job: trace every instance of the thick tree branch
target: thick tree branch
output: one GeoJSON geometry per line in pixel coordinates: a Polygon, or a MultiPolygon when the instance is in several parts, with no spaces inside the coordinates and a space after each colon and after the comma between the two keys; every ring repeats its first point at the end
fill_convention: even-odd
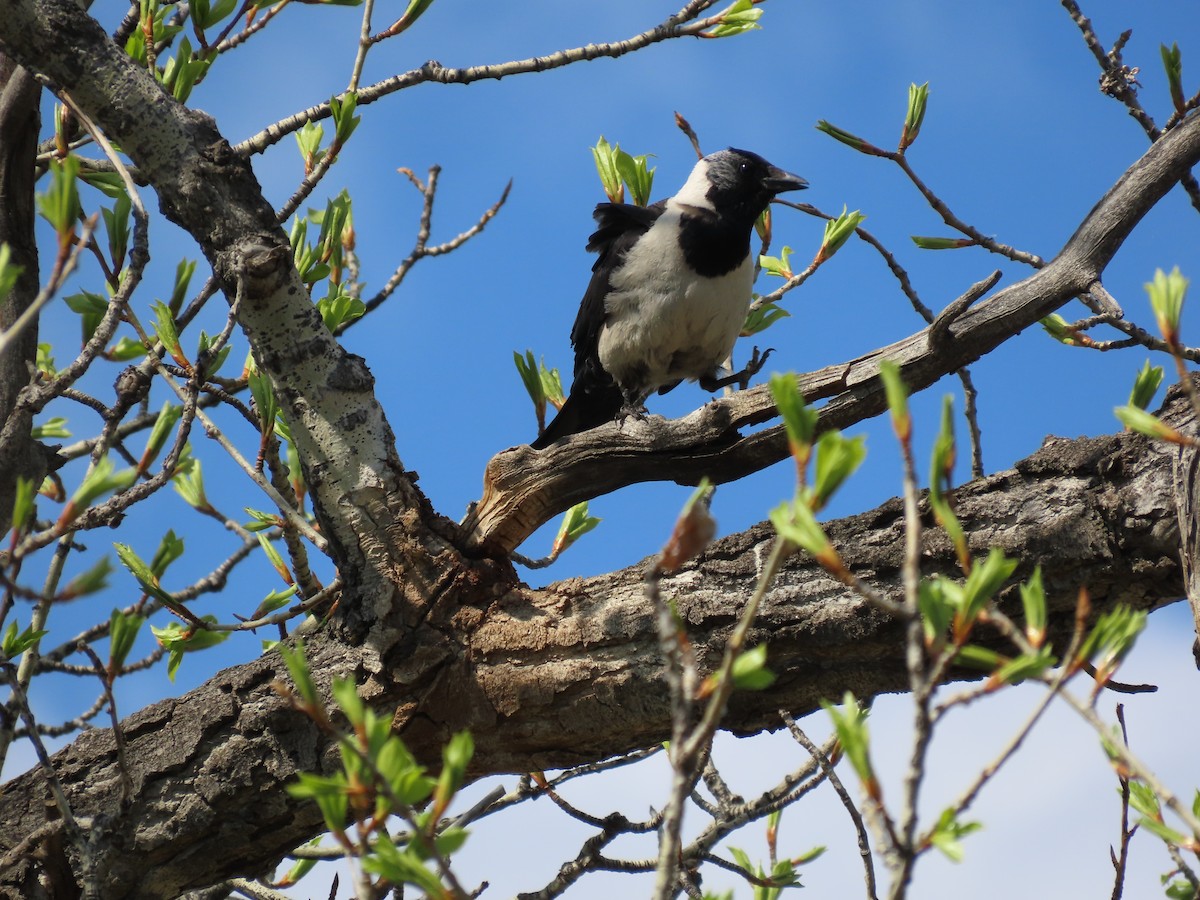
{"type": "Polygon", "coordinates": [[[438,575],[430,560],[428,523],[436,518],[396,457],[394,436],[375,397],[373,378],[362,360],[345,352],[325,327],[294,266],[290,246],[247,161],[234,153],[209,116],[179,104],[70,0],[6,0],[0,4],[0,45],[26,66],[53,81],[127,153],[157,193],[164,214],[189,232],[209,260],[227,298],[241,297],[237,313],[260,369],[269,374],[303,461],[314,507],[348,590],[342,605],[344,619],[366,627],[376,614],[358,599],[366,595],[383,607],[406,606],[405,623],[421,619],[428,590],[399,588],[406,584],[427,586],[438,575]]]}
{"type": "MultiPolygon", "coordinates": [[[[469,545],[497,553],[511,552],[539,526],[574,504],[634,483],[666,479],[693,485],[706,476],[718,483],[733,481],[787,457],[789,447],[781,424],[742,437],[738,432],[776,417],[768,388],[762,386],[715,401],[679,421],[648,420],[603,426],[537,452],[524,445],[499,453],[486,467],[483,497],[463,521],[469,545]]],[[[880,358],[897,361],[909,390],[918,391],[979,358],[1095,284],[1111,259],[1138,222],[1200,159],[1200,115],[1194,113],[1135,162],[1092,209],[1054,260],[1026,279],[1000,291],[948,323],[936,321],[929,328],[851,361],[800,376],[800,387],[810,402],[829,398],[821,412],[821,428],[842,428],[882,412],[885,400],[877,377],[880,358]]]]}
{"type": "MultiPolygon", "coordinates": [[[[38,295],[39,267],[34,234],[34,165],[40,117],[38,105],[41,91],[33,75],[0,49],[0,244],[7,244],[11,252],[10,262],[23,268],[20,276],[8,296],[0,296],[0,334],[11,328],[38,295]]],[[[15,480],[20,475],[39,485],[48,468],[50,453],[30,436],[34,411],[18,406],[19,391],[32,380],[37,344],[37,327],[30,327],[0,354],[0,529],[7,530],[13,507],[15,480]]]]}
{"type": "MultiPolygon", "coordinates": [[[[395,709],[395,726],[420,758],[433,762],[452,731],[470,727],[476,741],[475,774],[530,771],[600,759],[665,740],[671,727],[653,610],[642,589],[642,565],[594,579],[569,579],[537,592],[519,584],[505,564],[444,557],[445,577],[428,591],[432,614],[415,636],[416,649],[347,646],[328,634],[309,639],[312,668],[323,679],[352,674],[375,707],[395,709]]],[[[329,766],[332,752],[313,726],[278,697],[269,683],[286,677],[275,653],[225,672],[182,698],[153,705],[124,722],[134,788],[132,804],[121,810],[115,744],[108,730],[91,730],[55,757],[55,766],[77,817],[91,817],[111,848],[101,862],[108,897],[168,897],[239,874],[258,872],[321,828],[315,807],[292,800],[282,789],[298,770],[329,766]]],[[[1076,591],[1087,584],[1097,613],[1121,602],[1148,609],[1172,602],[1183,593],[1170,449],[1133,434],[1071,441],[1057,439],[1012,470],[963,486],[956,505],[976,551],[995,545],[1022,560],[1019,578],[1041,563],[1051,604],[1050,634],[1061,640],[1074,626],[1076,591]]],[[[723,726],[742,734],[779,727],[778,708],[802,715],[849,688],[862,698],[907,688],[902,628],[847,592],[802,554],[791,557],[761,609],[751,642],[767,641],[776,682],[768,691],[735,694],[723,726]]],[[[769,527],[759,526],[716,543],[701,559],[662,583],[684,617],[701,666],[707,672],[717,663],[772,538],[769,527]]],[[[903,538],[902,504],[896,499],[873,511],[829,524],[829,533],[853,571],[880,591],[898,596],[903,538]]],[[[0,795],[0,856],[46,823],[44,776],[36,769],[10,782],[0,795]]],[[[34,898],[40,863],[32,854],[0,870],[0,884],[34,898]]],[[[931,526],[924,537],[923,570],[954,573],[956,564],[948,540],[931,526]]],[[[1175,398],[1168,420],[1185,431],[1195,427],[1188,404],[1175,398]]],[[[47,866],[68,864],[46,849],[47,866]]],[[[978,639],[1003,647],[998,637],[982,632],[978,639]]]]}

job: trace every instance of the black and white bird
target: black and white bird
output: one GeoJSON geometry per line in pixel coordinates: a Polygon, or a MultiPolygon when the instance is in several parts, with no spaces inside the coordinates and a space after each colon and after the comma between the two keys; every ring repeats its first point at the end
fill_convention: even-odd
{"type": "Polygon", "coordinates": [[[570,336],[575,352],[574,380],[566,401],[556,417],[531,446],[539,450],[560,439],[619,418],[644,415],[644,402],[654,392],[665,393],[684,380],[696,380],[709,392],[734,383],[745,384],[766,360],[756,354],[741,372],[731,374],[723,367],[743,326],[751,298],[755,267],[750,248],[753,225],[778,193],[806,188],[808,182],[771,164],[755,153],[731,148],[708,155],[697,163],[684,185],[673,197],[647,207],[601,202],[593,213],[598,225],[586,248],[599,254],[570,336]]]}

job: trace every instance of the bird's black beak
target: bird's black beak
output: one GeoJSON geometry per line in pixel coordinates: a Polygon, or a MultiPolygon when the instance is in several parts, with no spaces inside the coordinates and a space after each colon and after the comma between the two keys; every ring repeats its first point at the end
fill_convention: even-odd
{"type": "Polygon", "coordinates": [[[762,182],[763,186],[773,194],[796,190],[800,190],[808,188],[808,183],[805,179],[774,166],[771,166],[767,175],[762,182]]]}

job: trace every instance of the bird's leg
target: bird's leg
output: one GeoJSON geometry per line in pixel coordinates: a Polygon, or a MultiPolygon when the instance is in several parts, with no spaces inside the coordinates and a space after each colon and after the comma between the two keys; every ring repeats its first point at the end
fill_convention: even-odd
{"type": "Polygon", "coordinates": [[[648,414],[644,404],[645,398],[645,393],[638,391],[627,391],[622,388],[623,403],[616,415],[616,421],[622,425],[627,418],[633,418],[639,421],[644,420],[648,414]]]}
{"type": "Polygon", "coordinates": [[[736,384],[742,390],[746,389],[752,377],[760,371],[774,348],[769,348],[760,355],[758,348],[754,346],[750,359],[742,370],[721,378],[710,375],[701,376],[698,380],[701,387],[710,392],[714,392],[722,388],[736,384]]]}

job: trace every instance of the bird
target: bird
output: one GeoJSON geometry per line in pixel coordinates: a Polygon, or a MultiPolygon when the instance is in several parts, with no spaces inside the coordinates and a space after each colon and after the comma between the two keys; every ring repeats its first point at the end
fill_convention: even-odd
{"type": "Polygon", "coordinates": [[[695,380],[710,393],[733,383],[744,387],[763,365],[770,351],[760,356],[756,348],[747,366],[735,374],[724,368],[746,319],[756,269],[749,245],[754,224],[777,194],[807,188],[806,180],[773,165],[756,153],[732,147],[701,157],[676,195],[645,207],[611,202],[597,204],[593,216],[598,226],[585,246],[598,255],[570,335],[575,356],[572,386],[556,417],[530,445],[539,451],[564,438],[615,420],[645,417],[645,401],[653,392],[665,393],[685,380],[695,380]]]}

